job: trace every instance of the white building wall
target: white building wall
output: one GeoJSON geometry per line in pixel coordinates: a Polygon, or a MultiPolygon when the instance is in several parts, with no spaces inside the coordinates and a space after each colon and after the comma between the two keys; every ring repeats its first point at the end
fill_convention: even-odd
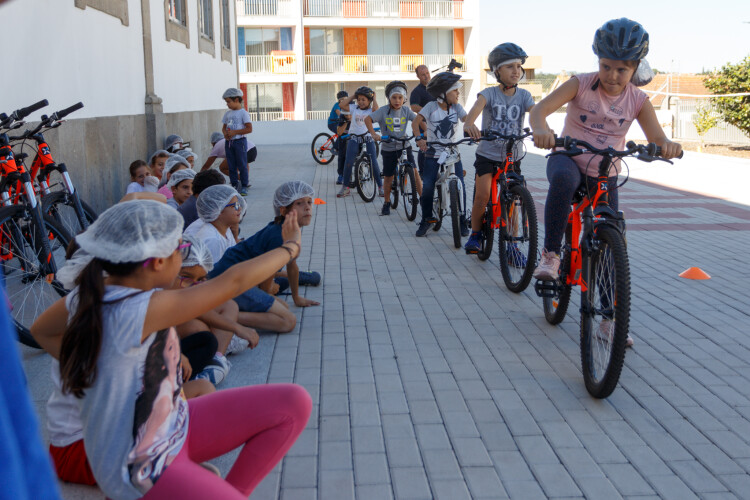
{"type": "Polygon", "coordinates": [[[0,19],[3,19],[2,36],[5,49],[3,55],[4,74],[0,107],[2,111],[9,112],[45,98],[49,100],[50,106],[32,115],[30,119],[38,118],[42,114],[64,108],[79,101],[83,102],[85,107],[70,117],[75,119],[106,116],[143,114],[145,89],[140,0],[129,0],[129,26],[124,26],[119,19],[91,8],[83,10],[73,6],[73,0],[13,0],[0,6],[0,19]]]}

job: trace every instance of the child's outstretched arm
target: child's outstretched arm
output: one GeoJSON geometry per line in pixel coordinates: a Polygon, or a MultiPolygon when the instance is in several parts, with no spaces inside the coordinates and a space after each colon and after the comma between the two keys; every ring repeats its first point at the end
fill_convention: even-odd
{"type": "Polygon", "coordinates": [[[481,132],[477,126],[476,128],[475,122],[486,105],[486,100],[484,96],[478,95],[476,101],[469,112],[465,120],[464,131],[473,139],[479,139],[481,136],[481,132]]]}
{"type": "Polygon", "coordinates": [[[369,133],[375,141],[379,141],[381,140],[381,136],[377,133],[375,131],[373,126],[373,122],[370,116],[366,116],[364,121],[369,133]]]}
{"type": "Polygon", "coordinates": [[[373,111],[376,111],[379,107],[379,106],[376,99],[376,95],[377,94],[373,93],[373,98],[371,106],[373,111]]]}
{"type": "MultiPolygon", "coordinates": [[[[420,137],[422,134],[420,126],[424,121],[424,117],[418,113],[416,118],[412,122],[412,129],[414,137],[420,137]]],[[[427,150],[426,141],[423,137],[422,139],[417,139],[416,143],[420,150],[424,152],[427,150]]]]}
{"type": "Polygon", "coordinates": [[[547,125],[546,118],[567,103],[574,99],[577,94],[579,83],[578,79],[574,77],[564,83],[557,89],[533,107],[530,113],[529,121],[533,132],[533,138],[535,146],[544,149],[551,149],[554,145],[554,133],[547,125]]]}
{"type": "Polygon", "coordinates": [[[681,144],[669,140],[664,133],[663,129],[660,125],[653,106],[649,100],[645,100],[637,119],[649,142],[653,143],[662,148],[662,157],[666,159],[675,158],[682,152],[682,148],[681,144]]]}
{"type": "Polygon", "coordinates": [[[296,260],[292,260],[286,266],[289,284],[294,304],[298,307],[305,307],[317,305],[321,305],[319,302],[299,296],[299,271],[296,260]]]}

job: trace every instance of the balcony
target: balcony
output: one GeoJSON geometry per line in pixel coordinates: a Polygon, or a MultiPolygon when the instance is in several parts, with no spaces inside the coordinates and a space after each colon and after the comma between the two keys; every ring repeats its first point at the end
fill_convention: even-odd
{"type": "Polygon", "coordinates": [[[250,117],[252,122],[265,121],[273,121],[294,120],[294,112],[274,111],[263,111],[259,112],[249,111],[250,117]]]}
{"type": "Polygon", "coordinates": [[[330,110],[310,110],[306,111],[306,120],[327,120],[329,116],[331,111],[330,110]]]}
{"type": "Polygon", "coordinates": [[[240,73],[265,73],[285,75],[286,74],[296,74],[297,70],[296,57],[292,51],[274,51],[269,55],[264,55],[238,56],[240,73]]]}
{"type": "Polygon", "coordinates": [[[441,0],[304,0],[304,16],[313,17],[377,18],[433,19],[463,19],[463,1],[441,0]]]}
{"type": "Polygon", "coordinates": [[[236,0],[236,6],[237,16],[282,17],[289,17],[294,16],[292,0],[236,0]]]}
{"type": "Polygon", "coordinates": [[[389,73],[400,72],[412,73],[417,66],[424,64],[433,69],[448,65],[451,59],[455,59],[464,66],[456,71],[463,72],[467,71],[465,55],[436,54],[436,55],[305,55],[305,73],[368,73],[385,72],[389,73]]]}

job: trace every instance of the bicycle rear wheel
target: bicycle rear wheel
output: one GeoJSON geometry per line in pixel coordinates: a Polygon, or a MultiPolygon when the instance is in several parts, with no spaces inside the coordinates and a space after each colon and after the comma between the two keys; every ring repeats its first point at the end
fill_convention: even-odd
{"type": "Polygon", "coordinates": [[[492,227],[493,210],[493,206],[490,200],[488,203],[483,215],[481,233],[482,233],[480,249],[477,255],[479,259],[483,261],[488,259],[491,255],[494,237],[494,231],[492,227]]]}
{"type": "Polygon", "coordinates": [[[311,144],[311,152],[315,161],[320,164],[325,165],[331,162],[336,154],[333,150],[333,142],[329,133],[321,132],[315,136],[311,144]]]}
{"type": "Polygon", "coordinates": [[[442,225],[444,215],[443,204],[444,206],[443,197],[443,193],[442,186],[435,186],[435,203],[433,203],[433,213],[435,216],[436,221],[433,226],[433,231],[439,231],[442,225]]]}
{"type": "Polygon", "coordinates": [[[553,297],[543,297],[543,308],[546,321],[553,325],[559,324],[564,318],[566,314],[570,300],[572,286],[566,283],[568,273],[569,274],[571,262],[570,254],[570,250],[567,243],[570,229],[569,227],[562,243],[560,255],[561,263],[559,270],[559,287],[556,293],[553,297]]]}
{"type": "Polygon", "coordinates": [[[358,193],[364,202],[372,202],[377,193],[377,187],[369,157],[366,155],[354,165],[355,173],[355,181],[358,193]]]}
{"type": "Polygon", "coordinates": [[[582,293],[581,314],[581,357],[584,380],[588,393],[597,398],[606,398],[613,392],[619,379],[624,361],[626,344],[629,326],[630,300],[630,282],[628,256],[621,233],[612,226],[602,224],[596,228],[596,233],[590,254],[584,261],[584,278],[589,288],[582,293]]]}
{"type": "MultiPolygon", "coordinates": [[[[39,260],[43,243],[39,241],[38,233],[29,219],[25,217],[25,207],[7,207],[12,210],[3,209],[0,213],[0,266],[2,270],[0,274],[6,289],[12,317],[20,342],[31,347],[40,348],[28,331],[31,325],[41,313],[67,292],[57,280],[55,275],[44,275],[39,260]]],[[[48,236],[52,259],[58,271],[65,262],[65,253],[71,238],[65,229],[46,213],[43,218],[45,232],[48,236]]]]}
{"type": "Polygon", "coordinates": [[[501,194],[502,211],[501,224],[498,230],[498,245],[501,273],[507,288],[516,293],[523,291],[529,284],[535,267],[537,247],[537,218],[534,203],[530,193],[524,186],[518,184],[511,186],[509,190],[501,194]]]}
{"type": "Polygon", "coordinates": [[[404,169],[404,174],[399,181],[404,211],[408,221],[412,221],[417,217],[418,196],[416,190],[416,184],[414,171],[412,166],[410,165],[404,169]]]}
{"type": "Polygon", "coordinates": [[[461,233],[460,208],[458,180],[452,178],[449,182],[449,190],[450,206],[452,226],[454,247],[457,248],[461,248],[461,233]]]}
{"type": "Polygon", "coordinates": [[[66,192],[55,192],[45,196],[42,200],[42,209],[43,213],[48,214],[64,228],[69,235],[76,235],[85,230],[97,218],[97,214],[84,200],[79,200],[82,214],[77,214],[76,204],[77,192],[72,195],[66,192]],[[85,227],[81,227],[81,215],[86,223],[85,227]]]}
{"type": "Polygon", "coordinates": [[[399,180],[396,176],[392,183],[390,197],[391,208],[395,209],[398,207],[399,199],[399,180]]]}

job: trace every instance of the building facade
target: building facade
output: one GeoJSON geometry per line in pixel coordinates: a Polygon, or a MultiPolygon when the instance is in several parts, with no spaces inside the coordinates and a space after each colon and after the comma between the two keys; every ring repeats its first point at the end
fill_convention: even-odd
{"type": "Polygon", "coordinates": [[[479,38],[477,12],[478,0],[236,0],[239,82],[246,95],[247,108],[255,120],[295,120],[327,118],[338,91],[344,89],[352,93],[358,86],[367,85],[374,88],[382,105],[385,85],[392,80],[404,80],[410,90],[419,83],[413,69],[424,63],[433,72],[447,65],[453,58],[464,66],[457,70],[463,77],[462,101],[479,91],[480,75],[479,38]]]}

